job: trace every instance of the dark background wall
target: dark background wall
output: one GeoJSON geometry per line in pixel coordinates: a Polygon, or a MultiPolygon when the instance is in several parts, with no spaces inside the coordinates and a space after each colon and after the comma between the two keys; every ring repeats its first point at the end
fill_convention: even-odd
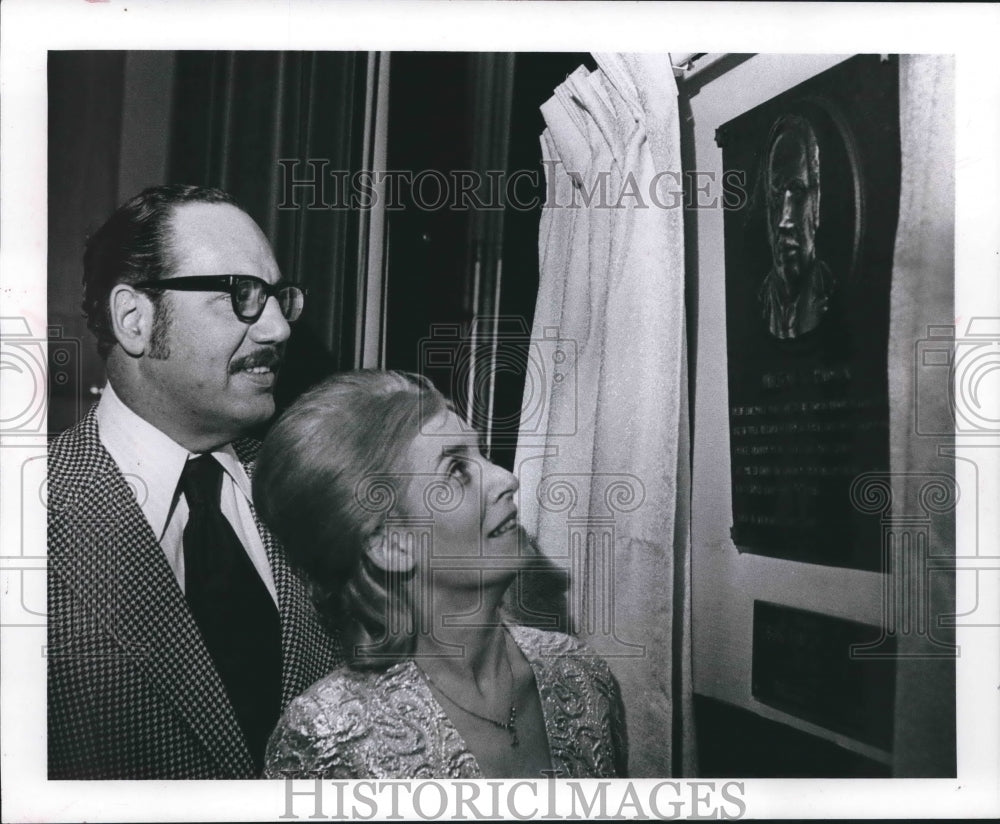
{"type": "Polygon", "coordinates": [[[79,360],[79,370],[71,370],[74,379],[64,384],[51,384],[49,408],[49,429],[55,434],[73,423],[103,383],[103,369],[80,311],[83,241],[113,209],[118,202],[119,162],[123,118],[125,54],[121,52],[51,52],[49,56],[48,231],[48,314],[49,336],[58,335],[78,345],[70,349],[79,360]]]}
{"type": "MultiPolygon", "coordinates": [[[[293,332],[277,400],[282,407],[326,373],[360,364],[356,327],[362,307],[363,229],[358,212],[313,204],[309,191],[297,190],[295,203],[287,203],[286,181],[279,160],[292,161],[295,179],[311,177],[307,161],[323,161],[327,170],[359,170],[365,148],[365,95],[372,73],[365,53],[196,52],[51,52],[49,60],[49,324],[80,345],[82,385],[52,384],[49,425],[54,434],[74,423],[97,396],[104,380],[102,365],[80,312],[83,241],[123,201],[148,186],[163,182],[197,183],[229,190],[270,237],[283,275],[309,287],[307,311],[293,332]]],[[[594,65],[588,54],[538,53],[498,56],[458,53],[400,52],[390,58],[387,168],[412,172],[479,168],[535,172],[540,203],[530,210],[507,209],[492,231],[493,262],[502,263],[503,277],[498,304],[485,309],[517,320],[521,333],[501,335],[493,416],[503,422],[493,457],[512,466],[538,273],[537,232],[544,186],[539,140],[544,125],[538,108],[567,74],[581,64],[594,65]],[[505,61],[511,71],[492,86],[480,82],[486,67],[505,61]],[[496,95],[510,98],[497,124],[496,95]]],[[[453,325],[467,336],[473,318],[485,308],[474,300],[472,283],[481,215],[448,208],[426,210],[411,203],[388,215],[384,365],[423,372],[422,347],[442,325],[453,325]]],[[[432,374],[444,391],[454,394],[453,376],[432,374]]],[[[337,200],[327,185],[325,201],[337,200]]],[[[530,200],[530,185],[518,191],[530,200]]]]}
{"type": "MultiPolygon", "coordinates": [[[[121,201],[144,188],[165,181],[175,59],[174,52],[51,51],[48,60],[48,205],[48,323],[50,336],[61,336],[73,345],[61,349],[74,359],[68,368],[50,369],[50,376],[70,375],[69,381],[50,381],[49,430],[53,435],[72,425],[98,396],[104,381],[103,365],[81,313],[83,252],[86,238],[99,227],[121,201]]],[[[50,346],[50,359],[60,350],[50,346]]]]}
{"type": "MultiPolygon", "coordinates": [[[[586,53],[520,53],[514,56],[512,72],[490,84],[475,81],[491,68],[482,54],[405,52],[392,55],[388,158],[388,169],[419,174],[422,170],[499,172],[505,182],[519,171],[533,172],[537,187],[525,176],[515,195],[519,202],[535,202],[534,208],[508,208],[487,226],[473,210],[421,208],[403,193],[407,208],[389,213],[386,365],[425,373],[460,404],[482,401],[481,393],[471,400],[462,382],[474,358],[481,376],[488,370],[495,382],[492,410],[492,459],[512,468],[538,282],[538,230],[545,187],[539,139],[545,125],[539,109],[564,78],[582,64],[595,68],[592,58],[586,53]],[[466,346],[473,318],[485,314],[504,318],[496,336],[496,351],[466,346]],[[426,356],[429,347],[448,349],[450,330],[458,330],[454,341],[456,365],[435,369],[426,356]],[[495,97],[509,94],[510,108],[499,115],[500,127],[495,123],[495,97]],[[478,260],[481,271],[481,293],[477,302],[472,280],[478,260]],[[500,269],[499,301],[493,304],[490,292],[500,269]]],[[[480,426],[485,425],[480,407],[475,416],[480,426]]],[[[428,186],[424,202],[433,198],[433,188],[428,186]]],[[[480,200],[493,203],[485,192],[480,200]]]]}

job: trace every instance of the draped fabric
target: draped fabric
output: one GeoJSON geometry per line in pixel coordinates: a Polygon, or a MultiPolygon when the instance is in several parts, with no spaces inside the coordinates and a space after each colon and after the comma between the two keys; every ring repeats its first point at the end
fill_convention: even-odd
{"type": "Polygon", "coordinates": [[[893,474],[891,516],[897,534],[910,533],[909,545],[901,540],[895,551],[904,554],[886,576],[888,602],[895,611],[892,627],[903,628],[898,641],[894,775],[903,777],[955,775],[955,674],[951,631],[936,623],[939,617],[954,613],[954,575],[939,571],[922,578],[921,547],[932,557],[955,553],[954,496],[939,491],[952,488],[952,477],[959,479],[960,495],[975,495],[975,487],[965,489],[962,468],[956,465],[953,436],[932,433],[950,433],[954,426],[949,408],[949,371],[922,354],[926,346],[932,356],[950,353],[955,335],[967,334],[965,329],[950,330],[954,323],[954,163],[954,59],[949,56],[903,55],[900,61],[900,115],[901,171],[900,210],[895,249],[890,315],[889,392],[895,404],[890,427],[890,465],[893,474]]]}
{"type": "Polygon", "coordinates": [[[680,152],[677,93],[668,55],[597,54],[598,72],[580,67],[541,108],[547,127],[541,138],[548,193],[539,236],[540,282],[532,335],[537,372],[529,371],[523,406],[540,425],[521,432],[516,461],[520,478],[522,522],[547,556],[570,572],[570,628],[607,658],[622,687],[631,744],[630,773],[634,776],[665,776],[685,772],[678,748],[690,693],[687,379],[686,375],[683,230],[679,193],[680,152]]]}

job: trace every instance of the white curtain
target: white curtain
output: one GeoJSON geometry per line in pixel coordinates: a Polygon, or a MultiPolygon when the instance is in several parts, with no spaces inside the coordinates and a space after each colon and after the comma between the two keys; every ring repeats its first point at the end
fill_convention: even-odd
{"type": "MultiPolygon", "coordinates": [[[[891,516],[899,534],[925,529],[930,554],[941,556],[955,552],[954,499],[937,501],[928,492],[940,488],[941,478],[962,477],[955,460],[954,437],[926,434],[952,431],[948,369],[928,368],[919,358],[921,343],[954,323],[955,157],[954,64],[953,56],[905,55],[900,58],[900,115],[901,171],[900,208],[895,247],[890,314],[889,395],[895,405],[890,426],[890,458],[893,498],[891,516]],[[914,437],[914,422],[919,423],[920,437],[914,437]]],[[[953,643],[951,629],[933,625],[911,633],[900,633],[898,645],[894,776],[919,777],[954,774],[956,749],[954,725],[955,661],[936,643],[953,643]]],[[[900,595],[888,600],[896,611],[893,627],[908,627],[914,617],[908,610],[919,605],[933,619],[954,612],[954,575],[938,571],[926,578],[927,591],[911,602],[903,593],[921,591],[921,570],[913,555],[885,577],[900,595]]],[[[947,337],[934,348],[950,349],[954,342],[947,337]]],[[[976,495],[975,484],[961,495],[976,495]]],[[[968,330],[954,330],[960,337],[968,330]]]]}
{"type": "Polygon", "coordinates": [[[677,91],[668,55],[597,54],[598,72],[577,69],[541,108],[547,127],[541,138],[549,192],[540,227],[540,281],[517,461],[521,485],[521,520],[547,556],[570,572],[570,613],[573,630],[607,658],[622,687],[629,727],[631,776],[650,777],[690,773],[687,727],[690,697],[688,482],[689,460],[684,293],[684,252],[679,172],[681,168],[677,91]]]}

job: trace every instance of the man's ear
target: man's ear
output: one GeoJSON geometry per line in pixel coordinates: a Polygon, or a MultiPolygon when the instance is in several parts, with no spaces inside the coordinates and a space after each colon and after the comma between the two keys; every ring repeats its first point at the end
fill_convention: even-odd
{"type": "Polygon", "coordinates": [[[383,527],[368,538],[367,554],[370,560],[381,569],[389,572],[406,573],[412,571],[415,561],[414,553],[408,543],[388,536],[383,527]]]}
{"type": "Polygon", "coordinates": [[[149,343],[153,325],[154,308],[151,299],[128,284],[121,283],[113,287],[109,297],[110,315],[113,333],[118,342],[128,354],[136,358],[144,354],[149,343]]]}

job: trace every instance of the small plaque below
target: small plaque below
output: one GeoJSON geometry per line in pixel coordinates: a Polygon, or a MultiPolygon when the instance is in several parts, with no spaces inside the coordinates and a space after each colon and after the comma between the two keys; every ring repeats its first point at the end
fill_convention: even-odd
{"type": "Polygon", "coordinates": [[[880,639],[881,631],[875,626],[762,601],[754,601],[752,694],[758,701],[823,727],[888,751],[892,750],[895,671],[895,660],[851,657],[852,645],[870,644],[880,639]]]}

